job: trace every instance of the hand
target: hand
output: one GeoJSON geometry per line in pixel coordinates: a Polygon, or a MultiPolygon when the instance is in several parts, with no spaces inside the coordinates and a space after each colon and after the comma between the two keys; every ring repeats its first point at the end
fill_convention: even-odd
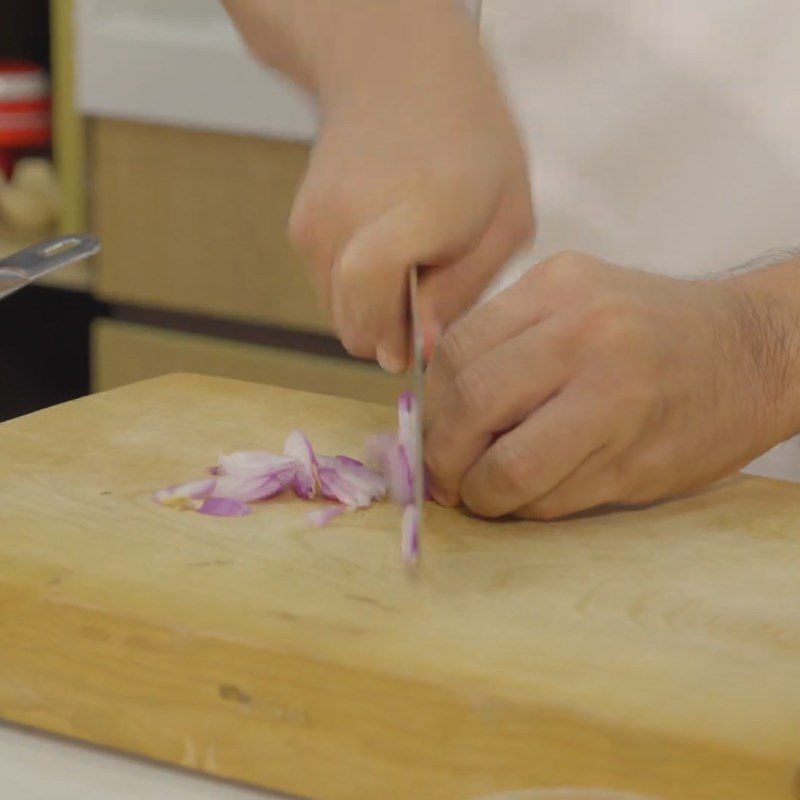
{"type": "Polygon", "coordinates": [[[609,504],[643,504],[704,485],[741,467],[797,430],[800,321],[780,296],[755,288],[749,277],[714,281],[683,281],[620,268],[579,253],[564,253],[539,265],[518,283],[455,324],[444,337],[428,371],[425,430],[426,459],[434,481],[434,496],[445,505],[455,505],[460,497],[471,511],[489,517],[511,514],[546,520],[609,504]]]}
{"type": "Polygon", "coordinates": [[[400,371],[407,365],[407,274],[414,264],[430,265],[419,287],[420,311],[429,339],[473,304],[492,277],[533,233],[533,216],[526,158],[509,111],[471,23],[450,3],[424,1],[407,8],[397,3],[380,4],[367,46],[353,42],[348,64],[341,64],[345,45],[338,49],[336,65],[316,68],[327,77],[318,87],[324,121],[289,223],[291,239],[309,261],[322,297],[331,307],[336,328],[346,348],[356,356],[375,358],[389,371],[400,371]],[[389,28],[377,17],[394,14],[389,28]]]}

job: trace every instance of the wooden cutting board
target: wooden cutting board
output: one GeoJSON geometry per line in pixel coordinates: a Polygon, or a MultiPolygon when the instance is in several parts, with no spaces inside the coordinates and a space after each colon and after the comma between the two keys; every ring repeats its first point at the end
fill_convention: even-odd
{"type": "Polygon", "coordinates": [[[34,727],[315,799],[471,798],[513,788],[578,785],[628,790],[667,800],[782,800],[798,796],[794,781],[800,754],[800,486],[740,478],[694,497],[647,510],[548,524],[483,522],[430,506],[423,573],[411,581],[399,563],[398,510],[387,505],[341,518],[322,531],[308,527],[307,504],[288,498],[264,504],[250,518],[225,520],[161,508],[151,500],[152,489],[201,474],[219,451],[257,447],[278,450],[291,427],[303,427],[322,452],[359,454],[365,433],[393,427],[392,410],[355,402],[211,378],[171,376],[85,399],[0,426],[0,716],[34,727]]]}

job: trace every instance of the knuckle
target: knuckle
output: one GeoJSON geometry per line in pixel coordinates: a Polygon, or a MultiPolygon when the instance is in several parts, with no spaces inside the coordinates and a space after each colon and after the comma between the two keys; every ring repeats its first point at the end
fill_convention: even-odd
{"type": "Polygon", "coordinates": [[[566,271],[574,269],[585,261],[592,258],[581,251],[569,249],[560,252],[554,256],[552,260],[558,269],[566,271]]]}
{"type": "Polygon", "coordinates": [[[491,486],[500,487],[506,492],[510,492],[515,495],[525,494],[531,487],[531,457],[511,439],[503,437],[490,450],[487,457],[487,480],[491,486]]]}
{"type": "Polygon", "coordinates": [[[468,354],[471,349],[472,338],[466,326],[462,323],[456,323],[447,332],[438,346],[435,357],[441,368],[451,375],[458,374],[468,359],[468,354]]]}
{"type": "Polygon", "coordinates": [[[625,349],[636,344],[639,328],[638,319],[628,303],[623,298],[611,297],[607,297],[597,300],[584,309],[580,317],[580,327],[583,333],[599,346],[605,349],[625,349]]]}
{"type": "Polygon", "coordinates": [[[464,370],[457,374],[453,382],[453,415],[460,420],[469,419],[484,415],[492,406],[494,399],[494,390],[488,378],[481,369],[473,367],[464,370]]]}
{"type": "Polygon", "coordinates": [[[572,288],[585,283],[600,269],[601,262],[589,255],[580,251],[572,250],[568,250],[560,252],[537,265],[535,272],[539,275],[539,278],[554,287],[561,287],[572,288]]]}
{"type": "Polygon", "coordinates": [[[558,253],[547,261],[551,277],[560,281],[567,281],[579,274],[582,270],[582,266],[587,256],[577,251],[567,250],[558,253]]]}

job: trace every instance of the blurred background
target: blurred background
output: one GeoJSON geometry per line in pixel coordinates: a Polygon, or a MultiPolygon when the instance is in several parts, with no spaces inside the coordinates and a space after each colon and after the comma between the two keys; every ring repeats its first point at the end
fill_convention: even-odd
{"type": "Polygon", "coordinates": [[[18,292],[0,305],[0,419],[6,419],[79,396],[169,372],[202,372],[381,402],[394,402],[399,380],[347,357],[332,335],[326,315],[318,309],[303,268],[286,241],[285,229],[295,187],[301,178],[315,128],[314,112],[307,100],[275,74],[252,63],[216,0],[0,0],[0,253],[7,254],[58,232],[92,231],[104,241],[101,257],[53,275],[46,284],[18,292]]]}

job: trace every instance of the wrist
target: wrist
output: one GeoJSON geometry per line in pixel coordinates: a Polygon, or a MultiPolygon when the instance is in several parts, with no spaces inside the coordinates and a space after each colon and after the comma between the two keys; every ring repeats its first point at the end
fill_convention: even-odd
{"type": "Polygon", "coordinates": [[[494,73],[481,47],[478,31],[456,0],[398,0],[376,3],[365,0],[339,0],[334,13],[327,16],[325,36],[320,36],[309,30],[301,32],[298,50],[304,52],[313,91],[317,96],[323,111],[370,105],[383,100],[392,105],[402,104],[405,93],[423,93],[440,102],[453,103],[452,87],[466,80],[477,95],[481,85],[490,83],[496,92],[494,73]]]}
{"type": "Polygon", "coordinates": [[[463,37],[467,17],[453,0],[291,0],[222,0],[250,49],[257,58],[282,71],[315,94],[327,96],[347,92],[350,86],[390,67],[395,71],[413,65],[414,51],[423,48],[434,52],[437,39],[445,43],[458,30],[463,37]]]}
{"type": "Polygon", "coordinates": [[[760,449],[765,450],[800,432],[800,259],[734,277],[725,281],[732,293],[732,309],[735,329],[734,344],[746,366],[744,378],[750,385],[741,387],[744,394],[751,393],[751,412],[757,421],[756,430],[762,439],[759,443],[760,449]]]}

